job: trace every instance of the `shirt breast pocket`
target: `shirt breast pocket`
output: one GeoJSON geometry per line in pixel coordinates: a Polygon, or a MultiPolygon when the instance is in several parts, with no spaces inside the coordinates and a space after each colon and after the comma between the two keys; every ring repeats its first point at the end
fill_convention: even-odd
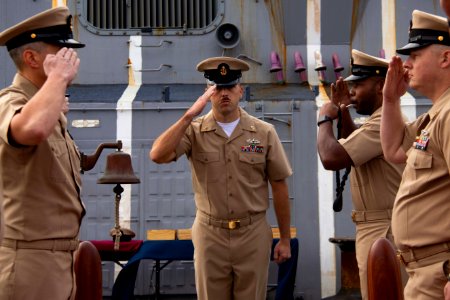
{"type": "Polygon", "coordinates": [[[194,160],[196,174],[199,180],[203,182],[216,182],[220,180],[220,175],[224,173],[224,171],[220,163],[220,152],[201,152],[193,156],[194,160]]]}
{"type": "Polygon", "coordinates": [[[266,159],[264,155],[257,153],[252,153],[245,152],[239,153],[239,157],[241,172],[241,174],[248,174],[245,176],[251,182],[256,182],[260,180],[264,180],[265,176],[265,165],[266,159]]]}
{"type": "Polygon", "coordinates": [[[414,186],[423,186],[428,180],[432,173],[433,154],[419,150],[413,149],[410,153],[407,159],[407,164],[410,169],[413,169],[405,176],[405,180],[411,180],[415,181],[414,186]]]}
{"type": "Polygon", "coordinates": [[[50,173],[50,178],[57,182],[66,182],[67,180],[65,173],[66,172],[71,169],[70,163],[69,161],[67,147],[64,139],[60,140],[57,139],[49,141],[49,142],[53,155],[51,164],[50,173]]]}

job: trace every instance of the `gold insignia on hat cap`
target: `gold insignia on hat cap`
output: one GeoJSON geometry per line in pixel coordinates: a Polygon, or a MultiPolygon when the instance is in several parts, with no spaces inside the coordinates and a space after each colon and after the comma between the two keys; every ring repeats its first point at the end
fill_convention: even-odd
{"type": "Polygon", "coordinates": [[[222,66],[220,70],[220,74],[223,76],[227,75],[227,71],[225,67],[226,66],[222,66]]]}
{"type": "Polygon", "coordinates": [[[352,75],[346,78],[345,81],[352,81],[359,80],[374,76],[380,76],[384,77],[387,71],[389,63],[386,59],[381,58],[370,55],[355,49],[352,49],[351,68],[352,75]]]}
{"type": "Polygon", "coordinates": [[[246,62],[236,58],[228,57],[213,57],[204,60],[200,62],[197,66],[197,70],[204,73],[204,77],[208,79],[208,84],[215,84],[218,86],[233,86],[240,82],[238,81],[242,75],[242,71],[246,71],[249,70],[249,66],[246,62]]]}
{"type": "Polygon", "coordinates": [[[73,48],[80,48],[86,46],[73,39],[73,36],[71,28],[71,16],[68,8],[64,6],[49,9],[33,16],[7,29],[0,33],[0,46],[7,46],[8,51],[28,43],[39,41],[50,43],[73,48]]]}
{"type": "Polygon", "coordinates": [[[408,44],[397,50],[397,53],[407,55],[413,50],[425,47],[434,44],[438,44],[450,46],[449,25],[448,20],[443,17],[431,14],[418,10],[414,10],[412,13],[412,18],[410,26],[408,44]]]}
{"type": "Polygon", "coordinates": [[[203,72],[206,70],[211,69],[217,69],[218,67],[221,63],[225,63],[229,66],[230,70],[235,70],[248,71],[249,69],[249,65],[244,61],[236,58],[228,57],[213,57],[204,60],[199,63],[198,62],[197,69],[198,71],[203,72]]]}

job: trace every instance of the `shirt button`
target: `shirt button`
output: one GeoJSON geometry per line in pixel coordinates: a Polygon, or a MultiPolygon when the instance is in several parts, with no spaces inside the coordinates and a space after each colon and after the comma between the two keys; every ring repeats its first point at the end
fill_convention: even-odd
{"type": "Polygon", "coordinates": [[[232,176],[231,175],[227,178],[232,179],[232,176]]]}
{"type": "Polygon", "coordinates": [[[229,196],[232,197],[233,196],[232,193],[229,193],[229,196]]]}
{"type": "Polygon", "coordinates": [[[231,162],[231,159],[226,160],[229,162],[231,162]]]}

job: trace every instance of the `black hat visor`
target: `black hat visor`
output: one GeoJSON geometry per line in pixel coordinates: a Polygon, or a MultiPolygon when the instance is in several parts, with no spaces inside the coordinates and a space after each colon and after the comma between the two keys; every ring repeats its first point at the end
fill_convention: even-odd
{"type": "Polygon", "coordinates": [[[396,50],[397,54],[409,55],[411,51],[426,47],[433,44],[437,44],[446,45],[450,46],[450,40],[449,33],[444,31],[425,29],[411,29],[409,35],[408,44],[396,50]]]}
{"type": "Polygon", "coordinates": [[[374,66],[367,66],[352,64],[351,69],[352,75],[351,75],[344,79],[344,81],[355,81],[365,79],[369,77],[373,77],[376,76],[381,77],[385,77],[386,75],[387,69],[386,67],[374,66]]]}

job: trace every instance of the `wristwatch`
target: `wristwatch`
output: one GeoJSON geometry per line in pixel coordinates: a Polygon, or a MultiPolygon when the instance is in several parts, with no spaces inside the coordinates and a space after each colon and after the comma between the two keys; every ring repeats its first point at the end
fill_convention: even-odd
{"type": "Polygon", "coordinates": [[[324,123],[327,122],[333,122],[333,119],[330,117],[326,115],[322,115],[324,116],[320,116],[318,122],[317,121],[317,126],[319,126],[324,123]]]}

